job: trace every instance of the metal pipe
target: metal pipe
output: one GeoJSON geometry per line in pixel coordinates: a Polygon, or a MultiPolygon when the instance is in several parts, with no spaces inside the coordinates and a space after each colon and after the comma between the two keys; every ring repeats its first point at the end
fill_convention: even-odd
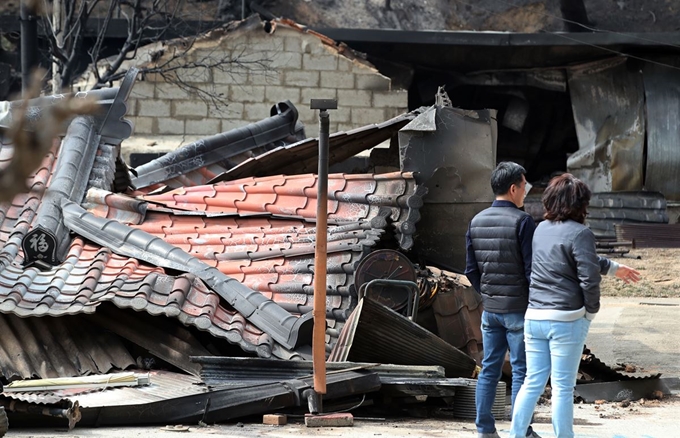
{"type": "Polygon", "coordinates": [[[4,406],[6,410],[12,412],[32,414],[58,418],[62,418],[68,421],[68,427],[71,431],[81,419],[82,415],[79,408],[78,400],[74,403],[68,401],[55,404],[38,404],[14,399],[0,400],[0,404],[4,406]]]}
{"type": "Polygon", "coordinates": [[[312,99],[310,107],[314,109],[319,109],[319,154],[317,184],[316,240],[315,251],[314,282],[314,308],[313,313],[314,321],[312,351],[313,359],[314,389],[317,394],[326,394],[326,368],[325,345],[326,316],[327,258],[327,225],[328,203],[328,174],[329,152],[329,116],[327,109],[337,109],[337,101],[328,99],[312,99]]]}
{"type": "Polygon", "coordinates": [[[26,0],[21,2],[20,11],[21,39],[21,60],[22,82],[22,92],[24,97],[30,85],[32,71],[38,64],[38,43],[37,20],[33,10],[29,9],[26,0]]]}

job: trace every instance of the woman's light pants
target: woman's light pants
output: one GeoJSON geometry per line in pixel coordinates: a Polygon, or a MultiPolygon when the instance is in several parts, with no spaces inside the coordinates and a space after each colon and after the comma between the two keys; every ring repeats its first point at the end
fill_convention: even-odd
{"type": "Polygon", "coordinates": [[[513,411],[510,438],[524,438],[536,405],[545,388],[548,378],[551,378],[552,394],[552,424],[557,438],[573,438],[573,393],[579,364],[590,323],[586,318],[582,317],[575,321],[566,322],[543,320],[525,320],[525,343],[527,366],[527,374],[516,399],[513,411]]]}

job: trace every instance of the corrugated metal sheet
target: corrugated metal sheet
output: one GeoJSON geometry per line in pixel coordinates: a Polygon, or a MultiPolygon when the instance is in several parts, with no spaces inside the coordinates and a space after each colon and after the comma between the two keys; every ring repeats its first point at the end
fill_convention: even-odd
{"type": "Polygon", "coordinates": [[[150,385],[134,387],[114,388],[103,391],[95,391],[71,397],[65,397],[73,400],[77,400],[82,408],[91,408],[105,406],[114,406],[122,404],[129,405],[140,405],[163,400],[167,400],[207,392],[207,388],[196,377],[167,371],[155,370],[149,372],[151,381],[150,385]]]}
{"type": "Polygon", "coordinates": [[[619,224],[668,223],[668,216],[666,212],[666,201],[662,193],[646,191],[636,192],[593,193],[588,210],[588,214],[586,218],[586,224],[598,238],[616,238],[615,226],[619,224]]]}
{"type": "Polygon", "coordinates": [[[80,389],[33,392],[24,392],[4,393],[2,396],[12,399],[35,403],[54,403],[60,400],[78,401],[81,408],[93,408],[107,406],[132,405],[139,405],[182,397],[207,392],[207,388],[203,385],[198,377],[161,370],[154,370],[148,372],[152,384],[138,387],[118,387],[105,389],[89,390],[80,389]]]}
{"type": "Polygon", "coordinates": [[[617,224],[615,227],[617,240],[624,241],[632,241],[634,248],[676,248],[680,247],[680,224],[617,224]]]}
{"type": "Polygon", "coordinates": [[[332,362],[350,361],[388,363],[406,365],[440,365],[444,367],[447,377],[471,377],[476,365],[474,359],[418,325],[388,308],[368,298],[363,298],[348,320],[328,360],[332,362]]]}
{"type": "MultiPolygon", "coordinates": [[[[643,73],[645,90],[645,103],[647,114],[647,148],[645,182],[645,187],[649,190],[662,192],[669,200],[680,200],[680,134],[680,79],[677,70],[646,62],[643,73]]],[[[677,59],[666,59],[662,61],[677,66],[677,59]]]]}
{"type": "Polygon", "coordinates": [[[567,169],[585,182],[595,192],[638,190],[643,189],[645,128],[645,100],[642,76],[639,70],[630,69],[626,64],[626,58],[622,57],[585,64],[568,69],[569,77],[569,87],[575,124],[580,147],[579,151],[570,156],[567,162],[567,169]]]}
{"type": "MultiPolygon", "coordinates": [[[[142,404],[131,404],[118,398],[115,405],[82,408],[83,424],[109,426],[163,424],[195,424],[201,421],[209,424],[227,421],[237,418],[278,411],[285,408],[299,406],[305,402],[304,392],[312,386],[312,378],[283,382],[278,382],[247,387],[218,389],[205,392],[175,396],[170,399],[152,400],[146,401],[142,404]]],[[[375,391],[380,388],[380,381],[377,375],[371,373],[352,371],[346,371],[341,373],[329,375],[327,381],[327,392],[324,398],[331,399],[375,391]]],[[[141,393],[144,388],[137,388],[141,393]]]]}
{"type": "MultiPolygon", "coordinates": [[[[191,359],[202,366],[200,374],[202,381],[209,385],[241,386],[309,377],[313,372],[313,361],[287,361],[252,358],[239,358],[212,356],[205,357],[195,357],[191,359]]],[[[333,371],[362,368],[368,371],[378,374],[383,382],[387,380],[412,379],[440,379],[444,377],[444,369],[440,366],[409,366],[389,364],[362,363],[352,362],[327,362],[326,367],[327,371],[333,371]]]]}
{"type": "Polygon", "coordinates": [[[39,377],[46,378],[106,373],[113,369],[125,369],[135,363],[118,336],[98,329],[81,316],[29,318],[20,318],[14,315],[0,314],[0,368],[3,377],[9,380],[24,379],[39,377]]]}

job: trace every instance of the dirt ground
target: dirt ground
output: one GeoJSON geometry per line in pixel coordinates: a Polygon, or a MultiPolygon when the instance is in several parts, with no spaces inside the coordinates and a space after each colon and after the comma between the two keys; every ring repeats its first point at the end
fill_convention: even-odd
{"type": "Polygon", "coordinates": [[[626,284],[615,277],[603,277],[601,292],[602,296],[623,297],[640,297],[673,298],[680,297],[680,249],[633,249],[624,257],[616,257],[611,259],[638,270],[642,276],[642,280],[635,284],[626,284]]]}
{"type": "MultiPolygon", "coordinates": [[[[201,427],[193,425],[170,431],[168,427],[94,428],[77,428],[71,431],[50,429],[11,429],[6,437],[55,437],[66,438],[105,437],[109,438],[128,437],[171,438],[178,437],[207,438],[218,436],[237,438],[255,437],[282,438],[299,436],[318,437],[374,438],[393,437],[411,438],[424,437],[440,438],[477,437],[473,420],[458,420],[447,418],[416,419],[412,418],[364,418],[357,416],[353,427],[306,428],[301,418],[291,418],[288,425],[280,426],[269,426],[254,422],[234,423],[201,427]]],[[[576,438],[662,438],[677,437],[677,419],[680,414],[680,397],[670,397],[661,401],[634,402],[627,406],[617,403],[608,403],[600,405],[584,404],[575,406],[575,428],[576,438]]],[[[544,438],[554,438],[548,404],[537,407],[534,428],[544,438]]],[[[499,421],[496,425],[502,437],[508,437],[510,422],[499,421]]]]}

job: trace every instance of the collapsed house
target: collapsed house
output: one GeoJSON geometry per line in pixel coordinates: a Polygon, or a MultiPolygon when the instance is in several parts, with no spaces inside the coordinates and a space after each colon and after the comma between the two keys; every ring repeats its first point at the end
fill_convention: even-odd
{"type": "MultiPolygon", "coordinates": [[[[317,158],[317,139],[301,139],[294,104],[285,101],[273,106],[271,118],[200,141],[129,172],[120,158],[120,146],[133,128],[124,118],[127,100],[136,78],[133,69],[118,88],[92,92],[102,109],[96,116],[76,116],[28,181],[28,191],[3,206],[0,288],[0,321],[5,328],[1,349],[0,366],[7,382],[104,374],[127,369],[150,370],[150,387],[113,389],[95,394],[76,385],[35,394],[10,385],[0,397],[4,406],[20,421],[38,412],[79,424],[133,424],[202,420],[219,421],[258,412],[247,407],[241,412],[233,406],[249,389],[223,390],[199,385],[202,366],[199,357],[254,357],[304,361],[310,357],[316,201],[316,176],[308,173],[317,158]],[[179,409],[175,416],[159,416],[154,406],[165,411],[179,400],[211,400],[211,408],[179,409]],[[246,151],[258,153],[256,176],[230,178],[248,171],[249,160],[235,167],[230,159],[246,151]],[[130,408],[149,403],[147,414],[129,417],[130,408]],[[282,175],[279,170],[287,166],[295,168],[282,175]]],[[[384,344],[387,352],[414,349],[414,354],[382,362],[435,366],[427,372],[441,378],[471,377],[476,363],[471,356],[433,334],[423,343],[424,328],[397,312],[404,308],[402,297],[386,288],[366,291],[375,306],[365,303],[362,314],[381,312],[403,331],[398,340],[360,328],[362,317],[356,315],[351,334],[342,330],[358,304],[356,276],[359,265],[373,253],[378,254],[358,272],[365,278],[396,276],[420,284],[416,294],[421,313],[433,304],[434,291],[457,293],[459,299],[431,314],[432,320],[473,327],[454,335],[461,349],[479,352],[479,297],[461,295],[464,290],[453,274],[448,284],[441,275],[424,278],[400,251],[411,250],[426,189],[409,170],[383,174],[332,174],[329,179],[327,327],[326,351],[342,360],[363,361],[359,340],[384,344]],[[417,359],[427,353],[431,359],[417,359]]],[[[391,138],[419,116],[415,111],[375,125],[331,135],[331,163],[336,163],[391,138]]],[[[375,374],[349,371],[329,380],[331,398],[348,395],[346,379],[355,380],[356,391],[371,392],[381,387],[375,374]]],[[[3,138],[0,153],[5,166],[11,163],[14,147],[10,138],[3,138]]],[[[301,379],[295,397],[286,391],[284,407],[311,386],[301,379]]],[[[267,398],[282,388],[274,384],[270,390],[251,395],[267,398]]],[[[32,117],[39,122],[41,107],[35,107],[32,117]]],[[[107,381],[92,386],[111,388],[107,381]]]]}

